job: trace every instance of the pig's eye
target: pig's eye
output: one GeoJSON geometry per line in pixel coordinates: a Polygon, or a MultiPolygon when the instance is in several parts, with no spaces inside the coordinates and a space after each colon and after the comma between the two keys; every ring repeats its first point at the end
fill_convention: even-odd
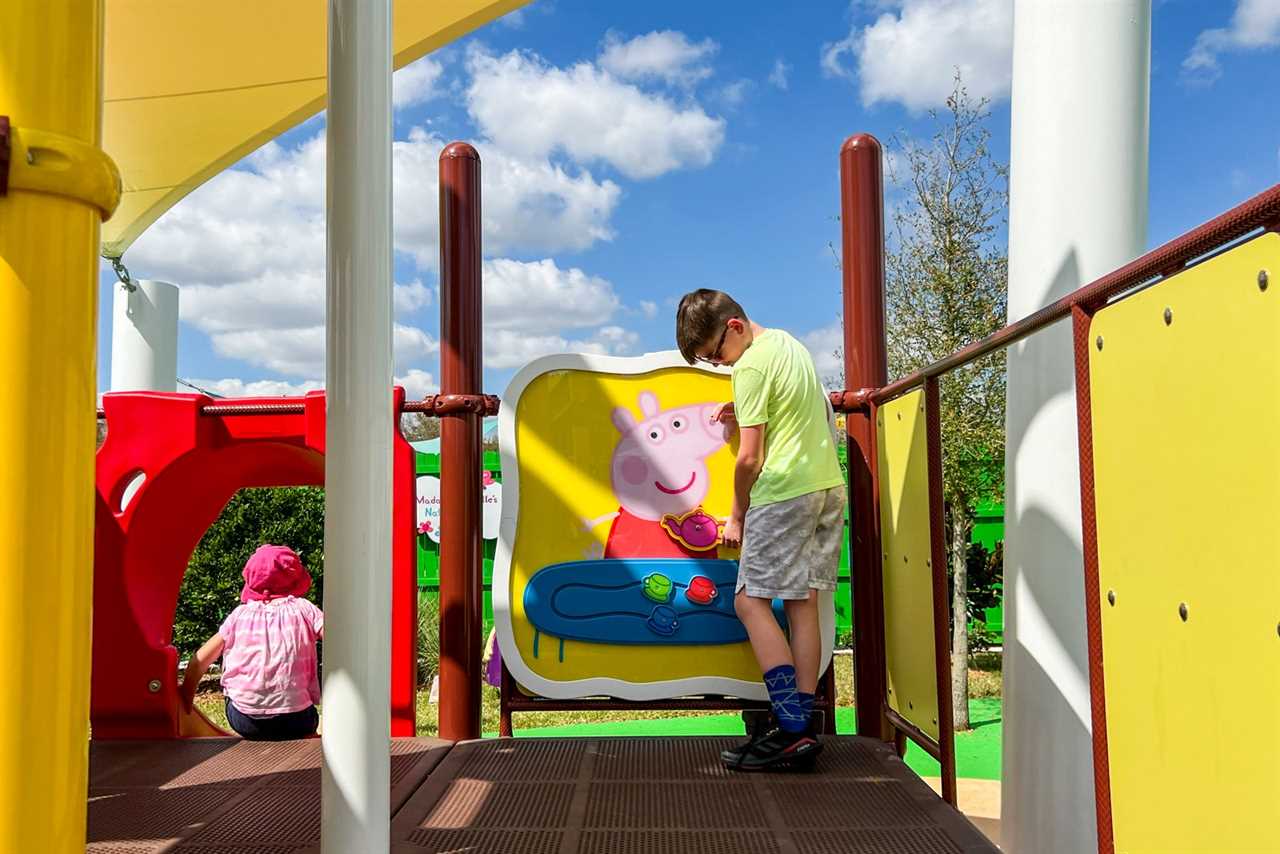
{"type": "Polygon", "coordinates": [[[662,429],[658,427],[654,427],[649,430],[647,435],[654,443],[662,441],[665,435],[662,429]]]}
{"type": "Polygon", "coordinates": [[[672,420],[670,424],[673,431],[678,432],[684,430],[686,426],[686,422],[684,418],[677,417],[672,420]]]}

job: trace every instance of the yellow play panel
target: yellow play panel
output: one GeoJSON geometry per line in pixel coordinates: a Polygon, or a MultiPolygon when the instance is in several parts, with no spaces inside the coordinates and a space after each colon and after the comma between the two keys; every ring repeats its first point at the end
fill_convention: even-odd
{"type": "Polygon", "coordinates": [[[1280,852],[1280,739],[1275,735],[1280,708],[1280,360],[1280,235],[1267,234],[1096,313],[1089,338],[1090,374],[1103,656],[1115,852],[1280,852]],[[1270,271],[1267,288],[1259,285],[1262,270],[1270,271]]]}
{"type": "MultiPolygon", "coordinates": [[[[598,559],[606,555],[622,501],[615,492],[622,474],[612,470],[623,412],[642,424],[659,424],[651,429],[664,448],[681,440],[678,431],[702,431],[695,421],[700,408],[733,398],[728,376],[686,368],[667,368],[627,376],[581,370],[552,370],[537,377],[518,395],[517,414],[518,519],[508,572],[496,571],[495,585],[505,585],[514,644],[502,650],[516,673],[545,693],[573,694],[575,684],[585,693],[611,689],[616,694],[644,693],[646,684],[659,697],[665,684],[711,677],[758,683],[761,673],[747,642],[717,646],[633,645],[565,640],[539,634],[524,612],[524,593],[531,577],[543,567],[565,561],[598,559]],[[658,406],[667,417],[645,412],[643,405],[658,406]]],[[[700,505],[716,518],[728,517],[732,502],[734,454],[730,445],[724,444],[704,459],[709,482],[700,505]]],[[[737,557],[721,548],[719,557],[737,557]]],[[[731,587],[721,594],[732,598],[731,587]]]]}
{"type": "Polygon", "coordinates": [[[939,740],[939,719],[934,631],[925,393],[919,389],[880,406],[877,417],[877,440],[883,571],[888,704],[896,712],[934,739],[939,740]]]}

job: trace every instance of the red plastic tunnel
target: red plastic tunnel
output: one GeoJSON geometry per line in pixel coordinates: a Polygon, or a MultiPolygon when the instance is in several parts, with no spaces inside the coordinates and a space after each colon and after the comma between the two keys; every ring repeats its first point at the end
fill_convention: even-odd
{"type": "MultiPolygon", "coordinates": [[[[247,487],[324,485],[325,393],[308,393],[300,409],[266,414],[202,414],[203,409],[218,402],[202,395],[137,392],[105,395],[103,403],[109,433],[96,458],[96,500],[91,724],[94,739],[161,738],[219,734],[203,717],[186,715],[180,703],[177,654],[171,640],[180,587],[189,559],[202,536],[237,490],[247,487]]],[[[397,427],[394,439],[391,698],[392,736],[414,736],[416,641],[416,579],[414,451],[397,427]]],[[[281,405],[298,400],[255,398],[235,401],[236,405],[281,405]]],[[[396,388],[396,412],[404,402],[404,389],[396,388]]]]}

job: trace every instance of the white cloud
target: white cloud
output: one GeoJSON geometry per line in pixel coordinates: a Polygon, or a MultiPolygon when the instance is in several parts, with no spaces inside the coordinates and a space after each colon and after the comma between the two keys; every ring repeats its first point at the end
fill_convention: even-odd
{"type": "Polygon", "coordinates": [[[504,150],[524,159],[542,159],[561,151],[580,163],[606,162],[633,180],[652,178],[679,168],[706,166],[724,142],[725,120],[711,117],[696,103],[681,107],[664,97],[645,92],[588,63],[579,63],[566,70],[548,65],[536,55],[515,50],[499,58],[474,49],[467,63],[473,78],[466,95],[470,115],[486,136],[504,150]]]}
{"type": "MultiPolygon", "coordinates": [[[[129,255],[130,266],[152,277],[185,284],[222,285],[273,274],[276,281],[309,274],[322,282],[325,259],[325,141],[323,132],[290,150],[271,142],[239,167],[219,174],[169,211],[136,242],[129,255]]],[[[586,169],[573,174],[543,158],[520,158],[481,140],[484,248],[490,254],[581,250],[613,237],[610,219],[621,197],[621,188],[611,180],[597,181],[586,169]]],[[[412,255],[420,269],[434,269],[438,263],[438,157],[447,141],[421,128],[412,129],[407,140],[393,142],[395,249],[412,255]]]]}
{"type": "Polygon", "coordinates": [[[608,322],[621,304],[611,284],[605,279],[588,275],[578,268],[563,270],[550,258],[535,262],[521,262],[508,259],[492,259],[484,262],[483,316],[486,328],[541,332],[598,325],[608,322]]]}
{"type": "Polygon", "coordinates": [[[392,81],[392,98],[395,109],[427,102],[441,94],[437,86],[444,69],[442,64],[429,56],[425,56],[393,73],[392,81]]]}
{"type": "Polygon", "coordinates": [[[323,382],[312,380],[296,383],[279,380],[263,380],[247,381],[237,378],[225,378],[223,379],[189,379],[191,384],[225,397],[265,397],[300,396],[312,391],[324,389],[323,382]]]}
{"type": "Polygon", "coordinates": [[[627,80],[660,79],[668,84],[690,87],[710,76],[713,70],[705,63],[718,51],[718,45],[709,38],[699,42],[691,42],[683,32],[667,30],[653,32],[624,41],[616,32],[607,33],[599,62],[600,66],[619,78],[627,80]]]}
{"type": "MultiPolygon", "coordinates": [[[[308,380],[296,383],[280,380],[261,380],[247,381],[237,378],[187,380],[190,384],[225,397],[267,397],[300,396],[312,391],[325,389],[324,382],[317,380],[308,380]]],[[[418,399],[438,391],[438,384],[431,373],[416,368],[408,370],[404,376],[395,376],[393,384],[403,386],[409,399],[418,399]]]]}
{"type": "Polygon", "coordinates": [[[768,77],[768,82],[780,90],[787,90],[789,85],[789,74],[791,70],[791,66],[787,64],[780,58],[775,60],[774,67],[768,77]]]}
{"type": "Polygon", "coordinates": [[[439,391],[439,386],[431,373],[415,368],[407,371],[405,375],[394,377],[394,384],[404,387],[407,399],[419,399],[439,391]]]}
{"type": "Polygon", "coordinates": [[[522,29],[526,21],[526,17],[527,9],[522,8],[509,12],[498,19],[499,23],[511,29],[522,29]]]}
{"type": "Polygon", "coordinates": [[[894,11],[885,11],[870,25],[855,24],[845,39],[822,46],[821,64],[826,74],[858,81],[864,107],[881,102],[899,102],[914,112],[941,105],[952,91],[956,68],[971,96],[999,101],[1009,96],[1012,76],[1012,0],[901,0],[894,11]]]}
{"type": "MultiPolygon", "coordinates": [[[[216,353],[225,357],[239,359],[286,375],[306,377],[325,376],[325,329],[323,325],[292,328],[247,328],[214,333],[210,336],[216,353]]],[[[438,351],[438,342],[419,328],[396,324],[393,333],[393,351],[396,365],[409,365],[438,351]]]]}
{"type": "Polygon", "coordinates": [[[162,216],[129,250],[129,265],[149,277],[170,280],[182,286],[192,283],[218,285],[245,280],[268,270],[291,272],[306,269],[323,269],[325,254],[325,151],[323,133],[289,150],[272,141],[247,159],[243,168],[230,169],[216,176],[162,216]]]}
{"type": "MultiPolygon", "coordinates": [[[[834,383],[843,374],[843,366],[835,352],[843,347],[843,329],[840,322],[836,321],[829,325],[803,335],[801,340],[813,357],[819,378],[827,385],[834,383]]],[[[833,387],[827,390],[838,390],[833,387]]]]}
{"type": "Polygon", "coordinates": [[[717,93],[718,99],[728,108],[733,109],[741,105],[745,99],[748,92],[753,85],[753,81],[744,78],[729,83],[720,88],[717,93]]]}
{"type": "MultiPolygon", "coordinates": [[[[562,266],[549,256],[562,251],[579,251],[615,236],[610,221],[623,193],[617,182],[596,179],[583,163],[604,162],[635,178],[708,163],[723,141],[724,120],[709,117],[686,92],[679,104],[621,80],[590,63],[560,70],[525,52],[496,57],[473,51],[466,73],[474,79],[465,96],[481,133],[474,143],[482,154],[486,336],[490,367],[511,367],[548,351],[623,353],[636,348],[638,335],[612,323],[623,307],[611,283],[575,267],[562,266]],[[509,127],[501,118],[505,110],[515,110],[524,126],[509,127]],[[524,105],[529,98],[548,107],[540,114],[524,105]],[[543,260],[519,261],[502,256],[534,254],[543,260]]],[[[131,249],[129,261],[136,273],[179,283],[183,322],[209,336],[214,353],[294,380],[217,380],[228,389],[255,389],[254,393],[322,384],[325,367],[325,140],[323,131],[296,145],[269,144],[197,190],[158,221],[131,249]]],[[[421,360],[438,353],[437,341],[405,320],[435,302],[438,257],[438,157],[446,141],[425,128],[416,128],[393,145],[395,249],[428,275],[395,284],[395,361],[402,380],[421,390],[436,382],[421,360]]],[[[416,63],[398,74],[401,104],[432,96],[443,70],[435,61],[416,63]]],[[[658,306],[645,301],[638,311],[652,319],[658,306]]]]}
{"type": "Polygon", "coordinates": [[[652,301],[640,301],[640,307],[641,313],[648,319],[655,319],[658,313],[658,305],[652,301]]]}
{"type": "Polygon", "coordinates": [[[1239,0],[1228,27],[1209,29],[1200,33],[1194,45],[1182,64],[1183,72],[1189,79],[1210,83],[1222,75],[1217,57],[1224,52],[1263,49],[1280,46],[1280,0],[1239,0]]]}
{"type": "Polygon", "coordinates": [[[570,339],[557,335],[531,335],[512,330],[501,329],[486,331],[484,345],[484,361],[486,368],[507,369],[519,367],[538,357],[555,353],[570,352],[609,355],[625,355],[633,353],[640,337],[635,333],[616,326],[602,327],[595,335],[586,338],[570,339]]]}
{"type": "Polygon", "coordinates": [[[433,290],[424,285],[420,280],[416,279],[407,285],[395,284],[393,293],[394,309],[397,314],[410,314],[432,304],[433,290]]]}
{"type": "Polygon", "coordinates": [[[640,340],[637,334],[616,325],[606,325],[622,305],[608,280],[588,275],[578,268],[562,269],[551,259],[534,262],[521,262],[508,259],[494,259],[484,262],[484,361],[487,368],[504,369],[522,366],[532,359],[552,353],[573,352],[620,355],[631,353],[640,340]]]}
{"type": "MultiPolygon", "coordinates": [[[[211,336],[216,353],[291,376],[323,377],[323,326],[325,314],[324,140],[322,134],[290,149],[271,143],[243,164],[216,177],[164,216],[131,250],[129,260],[136,273],[180,283],[182,320],[211,336]]],[[[611,181],[597,182],[585,171],[575,176],[545,161],[528,163],[483,143],[485,249],[490,252],[579,250],[612,236],[608,221],[620,197],[620,188],[611,181]]],[[[421,267],[433,269],[438,263],[437,161],[444,141],[419,129],[406,141],[395,143],[396,185],[394,196],[397,250],[414,255],[421,267]]],[[[602,283],[610,304],[579,300],[599,282],[578,270],[561,271],[546,261],[573,299],[606,321],[617,304],[610,285],[602,283]]],[[[397,314],[410,315],[433,303],[432,288],[419,279],[395,285],[394,303],[397,314]]],[[[407,325],[397,334],[400,363],[435,346],[406,335],[407,325]]],[[[573,311],[562,308],[546,314],[575,318],[573,311]]]]}
{"type": "Polygon", "coordinates": [[[180,314],[183,321],[207,333],[221,333],[247,328],[323,325],[325,315],[324,270],[311,267],[300,272],[269,268],[231,284],[184,284],[180,291],[180,314]]]}
{"type": "MultiPolygon", "coordinates": [[[[265,270],[261,274],[239,282],[218,286],[194,284],[181,287],[180,312],[183,321],[211,334],[250,329],[323,326],[325,318],[324,272],[316,269],[292,274],[287,271],[265,270]]],[[[410,285],[394,285],[394,309],[397,314],[410,314],[430,304],[433,298],[432,290],[415,279],[410,285]]]]}
{"type": "MultiPolygon", "coordinates": [[[[497,255],[515,252],[552,252],[586,249],[598,241],[612,239],[611,217],[621,197],[621,188],[611,180],[598,181],[584,168],[575,175],[541,157],[518,157],[495,144],[476,141],[481,160],[483,247],[486,254],[497,255]]],[[[421,128],[413,128],[407,140],[393,143],[394,184],[393,213],[396,249],[412,254],[420,269],[435,269],[439,259],[438,188],[438,159],[445,140],[421,128]]]]}

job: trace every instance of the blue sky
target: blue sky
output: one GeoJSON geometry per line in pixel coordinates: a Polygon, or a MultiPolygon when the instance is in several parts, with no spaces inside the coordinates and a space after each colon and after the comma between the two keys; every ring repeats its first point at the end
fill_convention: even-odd
{"type": "MultiPolygon", "coordinates": [[[[431,391],[439,374],[435,161],[443,143],[467,138],[480,148],[485,173],[486,391],[501,392],[518,366],[543,353],[571,350],[632,354],[673,347],[673,300],[694,287],[730,290],[759,321],[802,335],[823,363],[838,338],[839,278],[827,242],[839,242],[836,152],[852,132],[927,135],[925,111],[948,91],[953,67],[962,67],[969,91],[992,99],[991,129],[997,158],[1008,161],[1011,0],[812,0],[796,15],[794,4],[612,3],[542,0],[397,73],[395,131],[397,332],[396,372],[414,395],[431,391]]],[[[323,117],[314,118],[211,181],[164,216],[124,257],[135,277],[171,280],[182,287],[178,375],[225,394],[294,393],[323,384],[324,240],[323,117]]],[[[1280,81],[1280,0],[1158,0],[1153,14],[1149,245],[1163,242],[1280,180],[1280,121],[1270,96],[1280,81]]],[[[109,387],[112,273],[101,276],[99,387],[109,387]]]]}

